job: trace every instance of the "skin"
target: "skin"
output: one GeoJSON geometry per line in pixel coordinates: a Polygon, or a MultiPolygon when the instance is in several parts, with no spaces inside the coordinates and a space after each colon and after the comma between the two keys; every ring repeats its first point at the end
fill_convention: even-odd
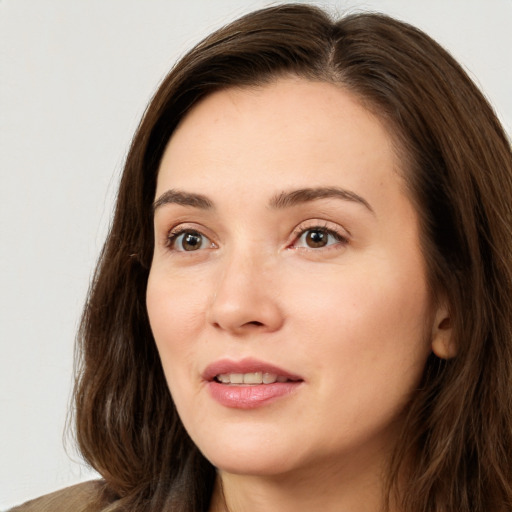
{"type": "Polygon", "coordinates": [[[419,246],[418,218],[400,175],[402,169],[385,126],[357,102],[352,95],[336,85],[285,77],[263,87],[221,90],[205,98],[185,117],[168,144],[160,166],[155,201],[172,189],[205,196],[214,206],[209,208],[160,201],[155,213],[155,250],[147,288],[147,306],[152,329],[173,399],[186,429],[205,456],[220,470],[211,510],[225,510],[220,484],[231,511],[379,511],[382,499],[382,477],[409,399],[418,384],[429,353],[442,337],[439,327],[446,315],[445,308],[433,308],[426,282],[425,265],[419,246]],[[301,376],[303,383],[291,394],[252,410],[228,408],[213,400],[201,375],[208,365],[222,358],[237,360],[247,357],[266,361],[301,376]],[[339,187],[361,198],[324,197],[278,208],[268,204],[281,193],[311,187],[339,187]],[[203,235],[196,250],[184,251],[183,236],[169,241],[169,234],[185,227],[203,235]],[[328,245],[308,247],[308,236],[320,232],[328,245]]]}

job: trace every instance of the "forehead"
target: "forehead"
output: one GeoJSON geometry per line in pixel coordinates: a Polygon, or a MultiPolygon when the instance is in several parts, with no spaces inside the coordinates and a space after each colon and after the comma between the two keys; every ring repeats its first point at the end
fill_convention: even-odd
{"type": "Polygon", "coordinates": [[[276,187],[280,182],[286,187],[315,186],[329,186],[343,180],[347,186],[357,186],[368,180],[383,182],[389,179],[389,172],[397,167],[392,138],[381,121],[359,103],[355,96],[339,86],[323,82],[314,82],[296,78],[285,78],[263,86],[224,89],[211,94],[194,106],[181,122],[168,143],[161,162],[156,194],[171,186],[205,189],[220,182],[234,187],[243,185],[247,188],[260,185],[264,176],[271,175],[276,187]]]}

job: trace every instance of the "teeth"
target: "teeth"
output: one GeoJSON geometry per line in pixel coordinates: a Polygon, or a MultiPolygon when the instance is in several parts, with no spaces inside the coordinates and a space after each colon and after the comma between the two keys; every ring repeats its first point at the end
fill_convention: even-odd
{"type": "Polygon", "coordinates": [[[276,381],[278,378],[276,374],[268,373],[264,373],[262,377],[262,380],[264,384],[270,384],[276,382],[276,381]]]}
{"type": "Polygon", "coordinates": [[[247,373],[243,375],[243,383],[246,384],[260,384],[263,382],[262,377],[262,372],[255,372],[253,373],[247,373]]]}
{"type": "Polygon", "coordinates": [[[243,374],[239,373],[220,374],[215,377],[217,381],[224,384],[247,384],[251,385],[264,384],[271,384],[277,382],[283,383],[288,381],[287,377],[265,372],[252,372],[243,374]]]}
{"type": "Polygon", "coordinates": [[[230,374],[229,376],[231,384],[242,384],[244,381],[244,374],[230,374]]]}

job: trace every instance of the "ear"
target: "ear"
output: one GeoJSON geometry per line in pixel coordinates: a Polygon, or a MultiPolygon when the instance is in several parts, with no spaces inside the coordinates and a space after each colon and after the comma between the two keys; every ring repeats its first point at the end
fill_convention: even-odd
{"type": "Polygon", "coordinates": [[[452,323],[449,308],[444,301],[437,309],[434,318],[431,342],[432,350],[436,356],[442,359],[449,359],[455,357],[457,352],[457,348],[453,338],[452,323]]]}

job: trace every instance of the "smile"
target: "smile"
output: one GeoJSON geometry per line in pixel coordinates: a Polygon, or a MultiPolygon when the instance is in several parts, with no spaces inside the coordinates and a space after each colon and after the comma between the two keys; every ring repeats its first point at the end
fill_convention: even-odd
{"type": "Polygon", "coordinates": [[[302,378],[274,365],[253,359],[245,359],[240,361],[224,360],[218,361],[208,366],[201,376],[206,382],[210,395],[216,402],[225,407],[235,409],[253,409],[267,405],[277,400],[290,395],[299,389],[305,383],[302,378]]]}
{"type": "Polygon", "coordinates": [[[266,372],[252,372],[248,373],[230,373],[220,374],[215,377],[216,381],[223,384],[228,384],[239,385],[243,384],[247,385],[272,384],[277,382],[282,383],[292,381],[288,377],[266,372]]]}

